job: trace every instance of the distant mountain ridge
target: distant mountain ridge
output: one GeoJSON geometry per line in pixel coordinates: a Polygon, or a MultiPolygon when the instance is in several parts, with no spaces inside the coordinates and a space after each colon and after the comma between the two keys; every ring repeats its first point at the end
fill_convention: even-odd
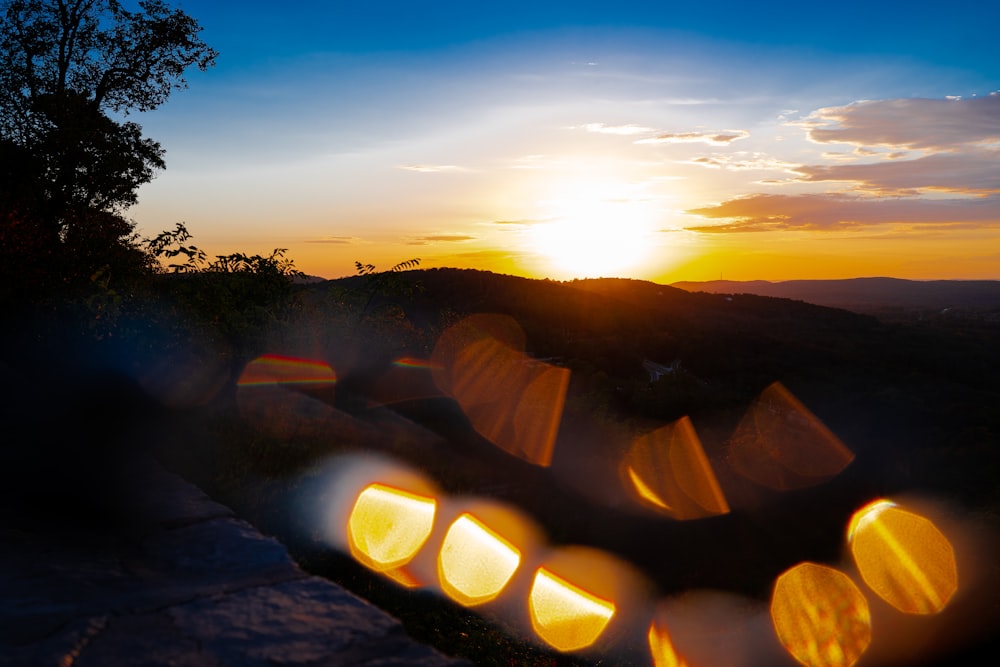
{"type": "Polygon", "coordinates": [[[703,292],[719,294],[747,294],[800,300],[819,305],[863,311],[891,308],[942,310],[948,308],[1000,308],[1000,280],[945,280],[919,281],[882,277],[870,277],[838,280],[742,281],[721,280],[700,282],[692,281],[675,282],[670,285],[691,292],[703,292]]]}

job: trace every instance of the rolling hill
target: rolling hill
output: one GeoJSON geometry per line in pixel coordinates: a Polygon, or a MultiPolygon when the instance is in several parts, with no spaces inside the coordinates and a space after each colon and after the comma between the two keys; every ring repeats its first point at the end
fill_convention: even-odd
{"type": "MultiPolygon", "coordinates": [[[[398,272],[382,284],[360,276],[302,286],[297,318],[261,352],[315,358],[336,370],[335,389],[259,387],[259,401],[242,400],[241,415],[254,415],[253,429],[232,443],[227,500],[314,563],[314,570],[364,592],[384,589],[347,561],[311,551],[311,532],[295,511],[303,493],[322,493],[322,480],[275,476],[274,469],[305,468],[309,458],[347,449],[388,456],[424,473],[449,496],[485,498],[517,508],[539,524],[552,544],[591,547],[623,559],[647,577],[658,596],[682,596],[691,591],[716,590],[759,602],[769,598],[776,575],[799,562],[836,563],[843,557],[845,528],[855,510],[880,497],[946,506],[953,516],[976,517],[983,545],[998,537],[1000,447],[1000,327],[934,326],[917,321],[895,322],[800,300],[737,292],[717,294],[636,280],[600,279],[563,282],[528,279],[473,270],[433,269],[398,272]],[[469,411],[448,392],[384,392],[402,388],[407,373],[432,381],[435,347],[457,323],[481,315],[502,315],[501,341],[516,341],[527,356],[510,363],[568,370],[568,385],[558,422],[551,465],[544,468],[512,455],[476,423],[475,410],[494,403],[508,410],[490,415],[496,425],[512,414],[530,414],[546,402],[511,380],[517,373],[470,353],[465,381],[482,389],[469,411]],[[806,408],[802,419],[816,417],[855,457],[841,473],[806,488],[771,488],[749,480],[734,464],[736,434],[758,397],[777,381],[806,408]],[[681,522],[635,508],[622,494],[622,457],[638,439],[687,416],[731,509],[728,514],[681,522]],[[673,369],[658,375],[648,369],[673,369]]],[[[428,598],[389,591],[386,604],[431,638],[457,623],[428,620],[428,598]]],[[[995,567],[962,604],[959,620],[979,613],[977,624],[945,627],[944,633],[990,632],[996,627],[976,607],[1000,587],[995,567]]]]}
{"type": "Polygon", "coordinates": [[[703,292],[719,294],[750,294],[799,300],[820,305],[882,315],[897,313],[925,314],[959,311],[997,314],[1000,310],[1000,281],[980,280],[971,281],[951,280],[917,281],[880,277],[838,280],[794,280],[777,282],[759,281],[735,281],[677,282],[671,286],[691,292],[703,292]]]}

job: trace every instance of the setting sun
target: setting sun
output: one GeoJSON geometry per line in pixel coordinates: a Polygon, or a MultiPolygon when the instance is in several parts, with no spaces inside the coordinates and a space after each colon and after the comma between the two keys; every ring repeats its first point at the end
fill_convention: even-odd
{"type": "Polygon", "coordinates": [[[639,192],[636,186],[582,182],[561,189],[550,198],[540,202],[545,213],[545,221],[533,227],[530,234],[531,247],[549,259],[554,268],[567,277],[597,277],[619,275],[635,268],[648,258],[652,241],[654,214],[652,203],[639,192]]]}

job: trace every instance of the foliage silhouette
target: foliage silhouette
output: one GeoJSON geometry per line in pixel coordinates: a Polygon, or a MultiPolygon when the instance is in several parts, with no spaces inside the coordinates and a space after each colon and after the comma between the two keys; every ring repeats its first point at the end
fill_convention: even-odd
{"type": "Polygon", "coordinates": [[[364,290],[367,294],[367,299],[361,310],[361,316],[366,313],[376,297],[410,297],[420,291],[420,283],[409,283],[401,279],[398,274],[404,271],[417,268],[421,260],[416,257],[396,264],[386,271],[378,271],[375,266],[369,263],[363,264],[359,261],[355,261],[356,274],[365,279],[364,290]]]}
{"type": "Polygon", "coordinates": [[[268,256],[238,252],[217,256],[209,261],[205,252],[190,242],[192,238],[184,223],[177,223],[175,227],[143,242],[144,249],[158,262],[158,275],[153,282],[153,296],[166,303],[179,320],[172,323],[161,322],[167,329],[174,328],[173,336],[202,345],[216,346],[231,358],[233,374],[246,362],[263,351],[264,342],[274,329],[285,325],[299,306],[297,279],[303,276],[282,248],[276,248],[268,256]],[[169,261],[183,257],[178,263],[169,261]]]}
{"type": "Polygon", "coordinates": [[[131,112],[152,110],[164,103],[173,91],[186,86],[185,71],[193,65],[203,70],[214,64],[216,53],[199,38],[200,26],[192,17],[160,0],[144,0],[138,13],[126,10],[117,0],[8,0],[0,6],[0,172],[6,177],[0,183],[0,223],[4,242],[0,263],[11,266],[5,276],[27,286],[43,277],[40,271],[18,272],[44,263],[48,289],[60,289],[70,285],[87,287],[97,270],[109,284],[120,281],[137,263],[148,268],[132,223],[121,214],[136,201],[138,188],[165,166],[161,144],[144,136],[140,124],[125,119],[131,112]],[[100,259],[80,243],[92,243],[110,251],[100,259]]]}

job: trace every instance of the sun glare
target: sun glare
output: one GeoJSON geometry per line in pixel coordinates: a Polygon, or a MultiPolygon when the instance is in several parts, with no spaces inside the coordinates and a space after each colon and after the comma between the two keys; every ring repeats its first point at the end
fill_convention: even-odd
{"type": "Polygon", "coordinates": [[[552,197],[541,202],[545,221],[531,228],[531,242],[533,249],[545,256],[561,278],[606,277],[620,277],[622,273],[642,263],[650,253],[654,217],[651,203],[631,186],[620,184],[579,183],[561,190],[552,197]]]}

